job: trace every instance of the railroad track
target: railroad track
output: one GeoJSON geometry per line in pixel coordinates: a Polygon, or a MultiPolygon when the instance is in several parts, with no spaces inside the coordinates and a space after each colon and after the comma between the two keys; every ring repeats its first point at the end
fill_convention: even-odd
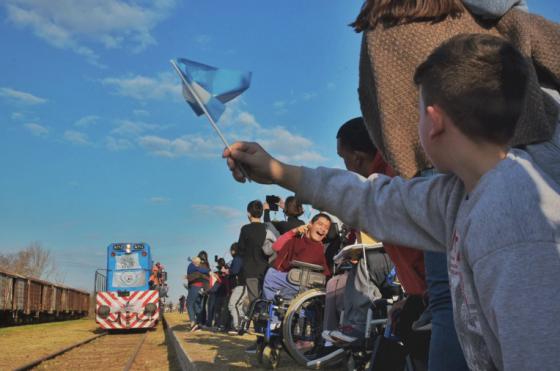
{"type": "Polygon", "coordinates": [[[14,370],[31,370],[66,369],[70,370],[85,369],[91,370],[98,369],[117,369],[121,368],[126,371],[130,370],[139,354],[146,339],[152,331],[144,331],[146,332],[123,333],[108,334],[104,333],[93,337],[85,341],[80,342],[18,368],[14,370]]]}

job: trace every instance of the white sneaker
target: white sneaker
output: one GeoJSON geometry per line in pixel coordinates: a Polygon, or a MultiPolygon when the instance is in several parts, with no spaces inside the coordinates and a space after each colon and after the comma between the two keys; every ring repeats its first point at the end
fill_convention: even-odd
{"type": "Polygon", "coordinates": [[[358,340],[358,338],[347,335],[338,330],[337,330],[330,332],[330,336],[333,340],[333,342],[338,343],[343,342],[348,343],[352,343],[357,340],[358,340]]]}
{"type": "Polygon", "coordinates": [[[325,341],[333,343],[335,343],[335,340],[330,336],[330,332],[332,332],[328,330],[324,330],[322,333],[322,337],[325,341]]]}

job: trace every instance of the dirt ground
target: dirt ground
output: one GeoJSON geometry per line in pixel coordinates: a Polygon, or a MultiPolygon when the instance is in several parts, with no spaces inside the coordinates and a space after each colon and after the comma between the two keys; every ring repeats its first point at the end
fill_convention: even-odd
{"type": "MultiPolygon", "coordinates": [[[[235,336],[207,331],[190,332],[186,322],[186,314],[180,315],[177,313],[166,313],[166,317],[170,327],[176,334],[179,340],[183,341],[183,345],[189,357],[200,371],[214,370],[240,370],[250,369],[263,370],[257,364],[255,354],[247,354],[243,351],[256,340],[254,335],[235,336]]],[[[278,370],[287,370],[298,371],[307,369],[297,365],[286,352],[282,352],[279,365],[278,370]]]]}
{"type": "Polygon", "coordinates": [[[36,359],[59,350],[76,342],[90,338],[94,336],[98,333],[98,327],[93,319],[80,319],[76,320],[19,326],[0,328],[0,370],[12,369],[25,364],[36,359]]]}

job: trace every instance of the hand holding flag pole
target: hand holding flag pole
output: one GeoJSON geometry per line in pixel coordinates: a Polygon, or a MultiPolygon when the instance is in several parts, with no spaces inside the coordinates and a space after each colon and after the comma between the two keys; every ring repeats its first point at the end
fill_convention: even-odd
{"type": "MultiPolygon", "coordinates": [[[[224,104],[239,95],[249,87],[251,74],[236,71],[226,70],[222,70],[196,62],[191,61],[184,59],[177,60],[185,66],[185,71],[181,70],[174,60],[170,61],[172,65],[182,81],[183,90],[183,94],[187,102],[198,116],[204,114],[208,119],[211,125],[227,149],[232,149],[216,123],[225,110],[224,104]],[[222,93],[212,92],[217,89],[222,93]]],[[[247,172],[240,163],[239,168],[247,180],[251,182],[247,172]]]]}

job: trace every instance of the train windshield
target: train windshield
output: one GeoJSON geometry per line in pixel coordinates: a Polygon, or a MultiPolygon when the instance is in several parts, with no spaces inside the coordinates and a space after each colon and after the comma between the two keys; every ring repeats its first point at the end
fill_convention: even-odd
{"type": "Polygon", "coordinates": [[[122,288],[144,286],[146,283],[146,275],[140,264],[139,253],[131,253],[133,254],[117,255],[115,258],[115,272],[113,273],[112,286],[122,288]]]}
{"type": "Polygon", "coordinates": [[[140,269],[142,268],[140,264],[139,255],[138,253],[131,253],[133,254],[119,255],[116,256],[115,267],[116,270],[140,269]]]}

